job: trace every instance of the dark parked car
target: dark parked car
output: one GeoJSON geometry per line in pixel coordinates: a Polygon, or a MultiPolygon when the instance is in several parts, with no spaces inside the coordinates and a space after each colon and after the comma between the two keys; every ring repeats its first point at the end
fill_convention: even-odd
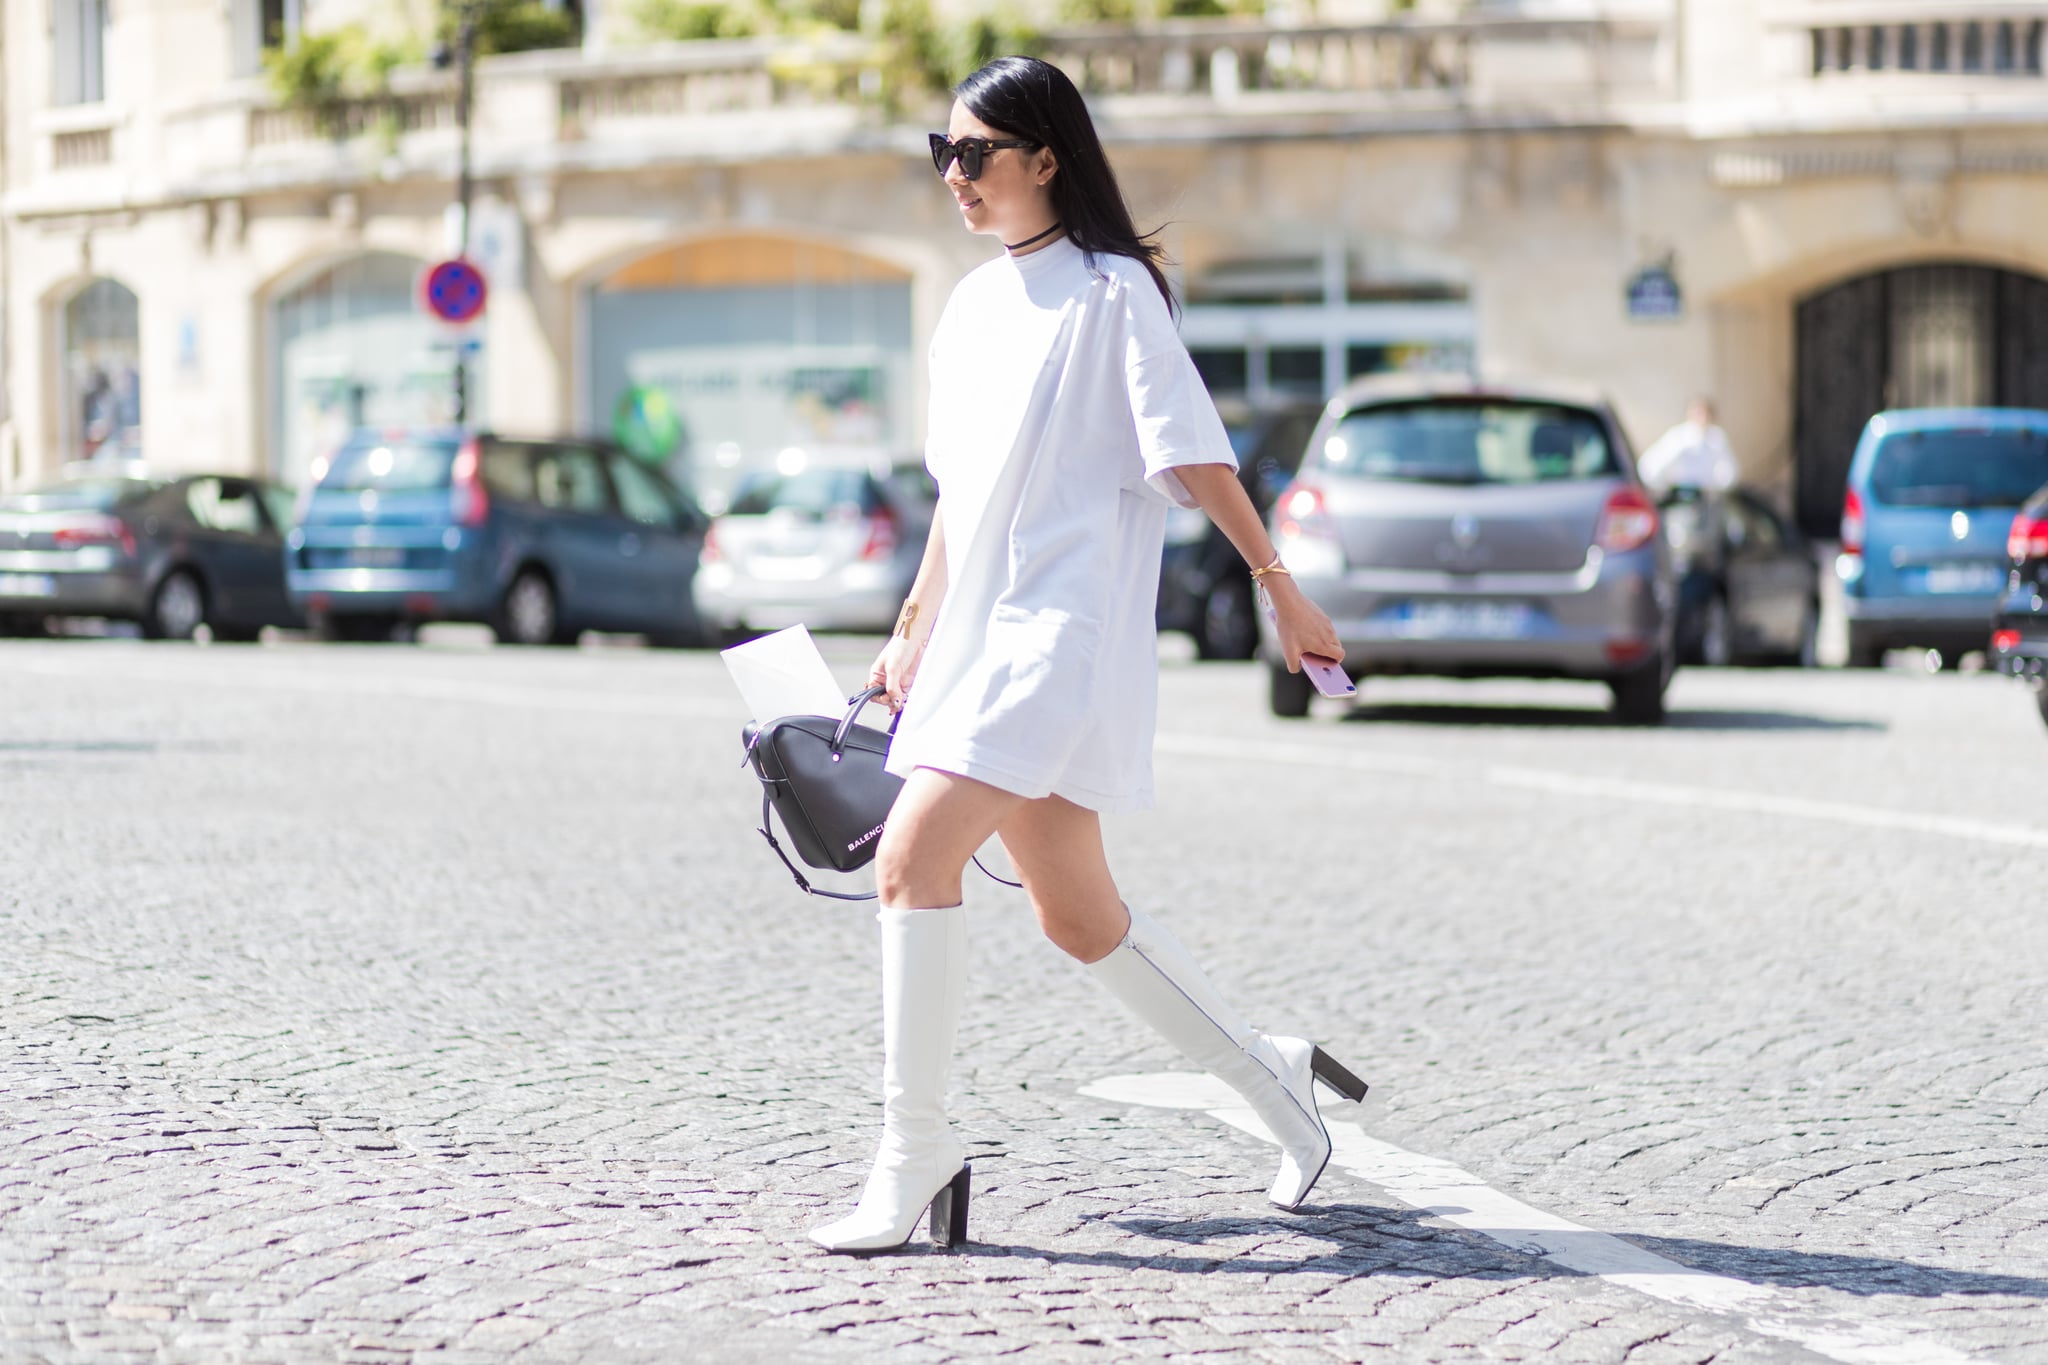
{"type": "Polygon", "coordinates": [[[244,476],[196,474],[162,480],[87,472],[0,499],[0,624],[14,632],[40,632],[51,617],[97,617],[138,622],[150,638],[189,639],[204,627],[215,640],[252,640],[264,625],[297,626],[302,618],[287,600],[280,552],[291,509],[290,495],[278,486],[244,476]]]}
{"type": "Polygon", "coordinates": [[[1989,654],[1992,666],[2031,683],[2043,721],[2048,723],[2048,486],[2037,490],[2014,516],[2009,529],[2007,551],[2011,570],[1993,622],[1989,654]]]}
{"type": "MultiPolygon", "coordinates": [[[[1255,601],[1241,554],[1204,514],[1197,510],[1177,508],[1170,511],[1156,607],[1157,629],[1189,633],[1204,659],[1249,659],[1255,656],[1259,639],[1255,601]]],[[[1262,518],[1297,470],[1322,409],[1320,404],[1299,404],[1255,410],[1219,403],[1228,435],[1239,463],[1239,478],[1262,518]]]]}
{"type": "Polygon", "coordinates": [[[1804,537],[1751,490],[1736,488],[1721,492],[1682,490],[1667,496],[1660,507],[1679,578],[1678,645],[1682,661],[1716,666],[1756,663],[1814,666],[1820,608],[1818,562],[1804,537]]]}
{"type": "MultiPolygon", "coordinates": [[[[1549,388],[1492,386],[1464,376],[1396,376],[1355,381],[1325,410],[1296,480],[1273,508],[1272,532],[1297,585],[1330,615],[1347,652],[1344,667],[1356,677],[1380,673],[1583,678],[1608,684],[1617,717],[1628,723],[1658,723],[1674,667],[1675,582],[1655,503],[1636,476],[1629,447],[1613,412],[1598,399],[1549,388]]],[[[1282,717],[1307,715],[1313,694],[1309,679],[1274,662],[1272,626],[1260,615],[1262,642],[1269,664],[1271,710],[1282,717]]]]}
{"type": "Polygon", "coordinates": [[[485,622],[508,644],[571,644],[583,629],[645,633],[654,645],[688,645],[702,638],[690,592],[707,521],[691,501],[657,471],[596,439],[521,440],[451,431],[360,432],[338,451],[308,495],[285,556],[290,596],[329,637],[366,640],[390,638],[396,627],[437,620],[485,622]]]}

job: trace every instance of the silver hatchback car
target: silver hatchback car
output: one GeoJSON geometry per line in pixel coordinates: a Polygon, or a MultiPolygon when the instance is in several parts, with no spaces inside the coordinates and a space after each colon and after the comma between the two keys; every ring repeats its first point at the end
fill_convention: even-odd
{"type": "MultiPolygon", "coordinates": [[[[1604,402],[1551,389],[1489,386],[1463,376],[1405,376],[1357,381],[1327,406],[1297,477],[1274,505],[1271,531],[1297,584],[1332,617],[1346,649],[1346,669],[1357,676],[1402,673],[1463,677],[1508,676],[1581,678],[1606,682],[1621,721],[1658,724],[1675,662],[1675,580],[1654,501],[1639,482],[1621,425],[1604,402]]],[[[1306,716],[1313,693],[1308,679],[1277,664],[1272,626],[1262,618],[1263,652],[1269,662],[1271,709],[1278,716],[1306,716]]]]}

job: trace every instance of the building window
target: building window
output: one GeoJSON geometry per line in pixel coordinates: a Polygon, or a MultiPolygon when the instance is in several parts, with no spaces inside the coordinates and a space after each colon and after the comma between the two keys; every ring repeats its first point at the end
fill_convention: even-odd
{"type": "Polygon", "coordinates": [[[1946,71],[1951,67],[1951,33],[1949,24],[1944,22],[1933,25],[1931,33],[1931,53],[1929,65],[1930,69],[1936,71],[1946,71]]]}
{"type": "Polygon", "coordinates": [[[1962,41],[1961,68],[1968,72],[1983,71],[1985,64],[1983,24],[1973,21],[1962,25],[1962,41]]]}
{"type": "Polygon", "coordinates": [[[108,17],[106,0],[53,0],[53,46],[55,61],[53,104],[62,105],[97,103],[105,98],[104,50],[108,17]]]}
{"type": "Polygon", "coordinates": [[[109,278],[92,281],[65,305],[61,315],[61,343],[64,360],[60,378],[64,394],[58,425],[63,457],[66,461],[140,457],[139,309],[135,293],[109,278]]]}
{"type": "Polygon", "coordinates": [[[1917,70],[1919,65],[1919,25],[1907,24],[1900,27],[1898,65],[1904,70],[1917,70]]]}

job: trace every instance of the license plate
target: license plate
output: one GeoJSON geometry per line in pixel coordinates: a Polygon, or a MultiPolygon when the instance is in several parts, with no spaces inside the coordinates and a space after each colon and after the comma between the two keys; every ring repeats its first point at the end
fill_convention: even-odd
{"type": "Polygon", "coordinates": [[[2007,576],[2002,566],[1983,562],[1931,565],[1926,571],[1926,589],[1929,593],[1950,594],[1995,594],[2003,588],[2007,576]]]}
{"type": "Polygon", "coordinates": [[[48,575],[22,574],[0,574],[0,596],[45,598],[54,596],[56,588],[55,579],[48,575]]]}
{"type": "Polygon", "coordinates": [[[375,568],[397,568],[404,564],[405,550],[395,547],[367,547],[354,549],[349,556],[349,564],[354,567],[375,568]]]}
{"type": "Polygon", "coordinates": [[[1501,639],[1522,637],[1528,634],[1533,623],[1533,610],[1525,604],[1486,602],[1412,602],[1404,605],[1396,620],[1404,635],[1427,638],[1501,639]]]}
{"type": "Polygon", "coordinates": [[[782,557],[757,554],[748,562],[748,570],[758,581],[795,582],[816,580],[824,575],[827,566],[819,556],[782,557]]]}

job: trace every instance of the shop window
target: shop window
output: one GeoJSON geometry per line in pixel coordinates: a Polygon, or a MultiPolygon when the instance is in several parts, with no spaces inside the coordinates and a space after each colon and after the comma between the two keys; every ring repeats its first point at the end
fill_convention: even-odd
{"type": "Polygon", "coordinates": [[[1250,355],[1243,348],[1193,348],[1190,353],[1200,376],[1212,395],[1240,394],[1248,390],[1250,383],[1250,355]]]}
{"type": "Polygon", "coordinates": [[[1320,396],[1324,390],[1323,351],[1320,346],[1301,347],[1274,347],[1268,353],[1268,385],[1273,391],[1294,395],[1320,396]]]}
{"type": "Polygon", "coordinates": [[[762,234],[713,238],[661,248],[620,267],[588,289],[590,351],[585,360],[584,421],[619,434],[652,393],[674,419],[667,449],[644,452],[713,513],[721,512],[743,476],[792,451],[837,450],[887,462],[915,460],[913,321],[909,271],[833,244],[762,234]]]}
{"type": "Polygon", "coordinates": [[[140,458],[140,358],[137,296],[114,280],[101,279],[91,282],[65,305],[61,317],[64,401],[60,415],[60,438],[66,459],[140,458]]]}
{"type": "Polygon", "coordinates": [[[53,104],[62,105],[97,103],[105,98],[105,44],[108,21],[108,0],[52,0],[54,69],[53,104]]]}
{"type": "MultiPolygon", "coordinates": [[[[296,485],[325,472],[325,461],[358,427],[399,428],[448,425],[455,419],[454,366],[457,345],[476,345],[450,334],[424,316],[415,298],[420,262],[396,254],[372,253],[348,259],[281,295],[273,305],[271,347],[274,442],[268,466],[281,481],[296,485]]],[[[486,412],[487,351],[475,350],[468,357],[470,412],[486,412]]]]}

